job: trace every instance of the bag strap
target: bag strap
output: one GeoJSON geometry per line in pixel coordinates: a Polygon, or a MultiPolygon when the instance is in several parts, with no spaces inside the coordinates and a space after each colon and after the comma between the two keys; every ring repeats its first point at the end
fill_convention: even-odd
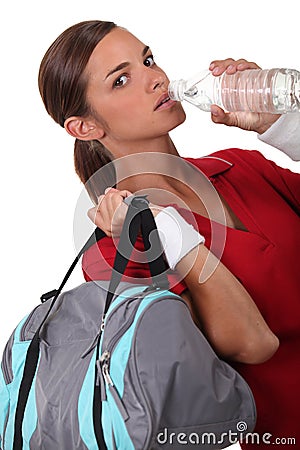
{"type": "MultiPolygon", "coordinates": [[[[128,208],[121,234],[105,304],[104,313],[105,315],[113,299],[115,291],[124,273],[141,227],[145,250],[153,249],[153,256],[149,257],[149,267],[154,287],[165,289],[169,288],[167,276],[164,272],[166,268],[162,255],[162,250],[154,219],[152,213],[149,208],[149,203],[145,196],[131,196],[128,208]],[[153,247],[151,247],[150,238],[151,238],[153,247]]],[[[25,410],[29,394],[38,363],[40,347],[40,331],[49,316],[52,309],[57,299],[83,253],[89,249],[94,243],[106,236],[103,231],[97,228],[80,251],[71,265],[58,289],[48,292],[41,297],[43,302],[52,297],[53,297],[49,308],[42,322],[36,331],[28,349],[24,369],[22,380],[20,386],[15,418],[13,450],[22,450],[23,446],[22,427],[25,410]]],[[[95,432],[98,445],[101,450],[106,448],[103,436],[103,432],[101,424],[101,411],[102,407],[100,398],[99,389],[95,386],[93,411],[95,432]]],[[[99,349],[100,333],[97,348],[99,349]]]]}
{"type": "Polygon", "coordinates": [[[89,238],[79,252],[68,270],[65,276],[58,289],[52,290],[46,293],[41,296],[41,301],[44,302],[54,297],[57,298],[61,292],[71,275],[82,255],[93,245],[99,241],[106,236],[104,231],[97,227],[93,232],[89,238]]]}
{"type": "Polygon", "coordinates": [[[24,414],[29,394],[35,374],[39,357],[39,349],[40,339],[39,335],[42,327],[49,316],[52,309],[56,301],[69,278],[80,258],[89,248],[101,239],[107,235],[100,229],[96,228],[79,252],[67,272],[58,289],[53,290],[42,295],[41,299],[43,303],[53,297],[49,308],[42,322],[36,331],[29,346],[26,358],[22,380],[20,385],[15,417],[13,450],[22,450],[23,446],[22,427],[24,414]]]}
{"type": "Polygon", "coordinates": [[[137,239],[140,228],[141,230],[145,251],[148,252],[148,261],[152,282],[152,286],[163,289],[169,289],[169,282],[166,273],[167,266],[162,256],[163,252],[158,232],[153,215],[149,207],[149,203],[145,195],[131,197],[128,203],[128,209],[122,229],[113,267],[112,274],[107,294],[104,313],[105,315],[112,301],[114,295],[124,273],[130,258],[132,251],[137,239]]]}

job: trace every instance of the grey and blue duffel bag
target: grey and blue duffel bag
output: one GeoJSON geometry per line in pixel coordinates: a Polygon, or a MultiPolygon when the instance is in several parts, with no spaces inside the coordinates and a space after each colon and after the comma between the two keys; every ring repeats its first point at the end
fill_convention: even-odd
{"type": "Polygon", "coordinates": [[[129,207],[120,239],[111,282],[89,282],[67,292],[61,292],[78,259],[87,248],[104,234],[99,229],[75,259],[59,289],[45,295],[42,304],[34,309],[16,328],[5,349],[0,372],[0,449],[5,450],[91,450],[104,449],[132,450],[195,448],[223,448],[231,444],[244,430],[251,431],[255,426],[256,412],[252,393],[243,378],[230,366],[218,358],[201,332],[193,323],[188,307],[180,297],[169,291],[157,230],[146,199],[134,196],[129,207]],[[153,283],[146,286],[120,282],[140,229],[142,233],[153,283]]]}

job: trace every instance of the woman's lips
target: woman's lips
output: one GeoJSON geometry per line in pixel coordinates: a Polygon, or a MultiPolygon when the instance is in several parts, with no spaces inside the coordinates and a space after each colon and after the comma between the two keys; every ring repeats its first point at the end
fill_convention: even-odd
{"type": "Polygon", "coordinates": [[[170,99],[168,95],[169,94],[164,94],[159,98],[157,102],[154,110],[160,110],[169,108],[175,104],[176,102],[170,99]]]}

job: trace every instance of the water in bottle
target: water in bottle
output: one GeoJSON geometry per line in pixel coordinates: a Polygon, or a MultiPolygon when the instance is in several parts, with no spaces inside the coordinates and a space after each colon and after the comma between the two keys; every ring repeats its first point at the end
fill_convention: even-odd
{"type": "Polygon", "coordinates": [[[212,104],[216,104],[228,112],[235,111],[267,112],[277,114],[281,114],[289,112],[300,112],[300,72],[293,69],[271,69],[267,70],[255,69],[250,69],[232,74],[223,73],[221,76],[215,76],[209,71],[202,72],[187,80],[176,80],[171,82],[169,86],[169,95],[171,99],[180,101],[185,100],[195,105],[204,111],[210,111],[212,104]]]}

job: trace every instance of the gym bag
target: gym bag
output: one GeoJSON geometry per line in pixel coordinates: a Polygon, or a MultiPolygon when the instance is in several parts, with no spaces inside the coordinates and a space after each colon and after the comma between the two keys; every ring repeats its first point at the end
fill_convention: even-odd
{"type": "Polygon", "coordinates": [[[145,197],[133,196],[129,205],[120,239],[110,282],[87,282],[69,291],[60,293],[81,255],[93,244],[105,235],[100,229],[96,230],[74,261],[59,288],[42,296],[42,303],[20,322],[6,345],[0,370],[0,450],[83,450],[112,449],[125,450],[172,449],[200,447],[204,449],[215,448],[221,449],[233,443],[232,436],[240,437],[242,430],[252,431],[257,417],[253,396],[246,382],[231,366],[218,358],[201,332],[194,324],[187,306],[181,297],[169,291],[165,265],[155,222],[145,197]],[[153,284],[143,285],[122,282],[121,278],[140,230],[142,234],[153,284]]]}

